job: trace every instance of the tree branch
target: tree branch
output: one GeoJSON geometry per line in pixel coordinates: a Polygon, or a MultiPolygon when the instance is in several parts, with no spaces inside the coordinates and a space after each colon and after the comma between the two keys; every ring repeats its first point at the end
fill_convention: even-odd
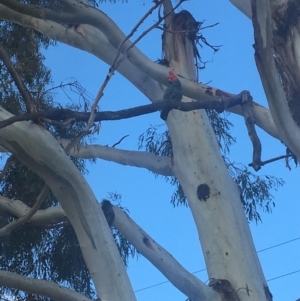
{"type": "Polygon", "coordinates": [[[242,110],[244,115],[245,122],[248,132],[251,141],[253,146],[253,159],[251,165],[254,169],[256,171],[258,171],[261,167],[262,166],[261,161],[261,156],[262,148],[260,140],[258,136],[255,128],[255,124],[252,112],[252,98],[250,94],[245,93],[242,106],[242,110]]]}
{"type": "MultiPolygon", "coordinates": [[[[125,213],[115,206],[111,206],[114,212],[114,217],[111,221],[113,227],[117,228],[122,235],[145,257],[153,264],[181,291],[195,301],[210,300],[220,300],[218,294],[181,266],[163,247],[158,244],[139,226],[125,213]]],[[[32,219],[33,222],[39,225],[46,225],[46,220],[51,225],[53,225],[53,214],[55,211],[56,219],[56,224],[65,221],[65,214],[63,210],[60,206],[56,207],[48,208],[44,210],[40,210],[36,212],[32,219]]],[[[0,196],[0,209],[8,212],[17,216],[20,216],[27,207],[24,203],[10,200],[0,196]],[[21,206],[24,209],[20,210],[21,206]]],[[[0,284],[4,285],[6,284],[1,283],[1,271],[0,273],[0,284]]],[[[10,283],[9,287],[14,287],[10,283]]]]}
{"type": "MultiPolygon", "coordinates": [[[[243,94],[250,92],[244,91],[236,96],[215,100],[203,100],[186,103],[172,100],[158,102],[146,105],[131,108],[117,111],[104,111],[95,113],[95,117],[94,121],[99,121],[118,120],[130,118],[155,112],[164,109],[169,109],[167,110],[175,109],[186,112],[197,109],[214,109],[218,112],[222,112],[226,109],[241,103],[243,94]]],[[[31,120],[35,122],[40,121],[52,120],[57,121],[74,119],[76,121],[87,122],[90,116],[90,112],[79,112],[66,109],[56,109],[45,112],[37,113],[26,113],[22,115],[18,115],[2,121],[0,121],[0,129],[20,121],[26,121],[31,120]]]]}
{"type": "Polygon", "coordinates": [[[50,189],[49,188],[46,184],[45,184],[36,200],[36,201],[33,207],[24,215],[18,219],[12,222],[0,229],[0,237],[2,236],[9,235],[13,229],[15,229],[21,225],[31,220],[29,219],[36,213],[47,196],[50,189]]]}
{"type": "Polygon", "coordinates": [[[92,300],[78,293],[60,285],[50,281],[35,279],[27,277],[14,273],[0,270],[0,285],[24,291],[28,293],[35,294],[50,298],[57,301],[64,301],[68,300],[77,301],[92,301],[92,300]]]}
{"type": "MultiPolygon", "coordinates": [[[[65,213],[60,205],[55,207],[50,207],[46,209],[39,210],[34,214],[30,220],[30,223],[41,226],[45,226],[54,225],[64,222],[68,221],[65,213]]],[[[25,215],[32,209],[19,200],[12,200],[6,197],[0,196],[0,210],[8,213],[15,216],[15,217],[20,218],[25,215]]]]}
{"type": "MultiPolygon", "coordinates": [[[[0,18],[12,21],[21,25],[33,28],[39,31],[46,36],[53,39],[91,53],[110,65],[111,65],[117,53],[117,46],[115,47],[110,43],[105,35],[100,31],[89,25],[83,25],[85,37],[73,28],[67,28],[58,23],[41,19],[37,19],[12,10],[0,4],[0,18]]],[[[129,60],[127,59],[119,66],[118,71],[130,81],[151,100],[155,101],[162,98],[163,91],[160,82],[167,86],[167,76],[169,69],[163,66],[156,64],[149,60],[146,56],[139,52],[135,55],[130,55],[129,60]]],[[[183,94],[196,100],[215,100],[221,97],[228,97],[233,96],[233,94],[199,83],[197,83],[181,78],[183,94]]],[[[253,101],[253,112],[256,124],[269,134],[279,140],[284,141],[284,137],[278,132],[275,126],[269,110],[258,104],[253,101]]],[[[119,31],[115,32],[115,24],[112,25],[110,20],[105,28],[106,34],[110,34],[111,38],[115,39],[115,43],[119,45],[126,35],[119,36],[119,31]]],[[[243,116],[240,105],[227,109],[231,112],[243,116]]]]}
{"type": "Polygon", "coordinates": [[[177,260],[161,246],[157,243],[138,225],[125,213],[117,207],[112,206],[114,213],[114,219],[112,222],[112,226],[118,229],[121,234],[145,257],[177,288],[192,300],[196,301],[209,300],[221,300],[220,296],[212,289],[211,289],[188,271],[176,261],[177,260]]]}
{"type": "MultiPolygon", "coordinates": [[[[126,59],[127,55],[126,55],[129,50],[144,36],[144,34],[140,35],[138,39],[128,48],[126,50],[122,58],[118,59],[121,53],[122,47],[125,43],[135,32],[138,28],[149,15],[158,7],[159,7],[164,0],[160,1],[157,1],[155,4],[141,19],[133,28],[129,34],[124,39],[120,44],[118,48],[117,54],[113,62],[113,63],[109,69],[108,73],[100,88],[92,105],[90,115],[87,123],[83,131],[73,140],[70,143],[66,149],[70,149],[77,145],[80,141],[89,131],[93,125],[95,119],[97,106],[100,100],[104,94],[104,91],[109,82],[114,74],[115,71],[122,62],[126,59]]],[[[159,19],[159,24],[161,21],[159,19]]],[[[154,24],[157,25],[157,22],[154,24]]],[[[155,27],[151,27],[151,29],[153,28],[155,27]]]]}
{"type": "MultiPolygon", "coordinates": [[[[76,158],[90,159],[97,158],[104,159],[102,160],[112,161],[119,164],[132,166],[141,168],[145,168],[154,173],[166,176],[173,176],[172,161],[170,157],[166,157],[158,156],[148,152],[138,151],[130,151],[118,149],[114,147],[103,146],[99,145],[81,145],[68,151],[68,154],[76,158]]],[[[58,139],[63,148],[69,144],[69,140],[63,139],[58,139]]]]}
{"type": "Polygon", "coordinates": [[[4,64],[14,81],[25,103],[27,110],[27,111],[31,113],[36,112],[36,107],[33,99],[30,92],[29,91],[25,85],[23,81],[13,66],[10,60],[10,59],[2,45],[1,43],[0,46],[0,59],[2,59],[4,64]]]}
{"type": "MultiPolygon", "coordinates": [[[[261,161],[260,166],[263,166],[267,164],[272,163],[279,160],[284,159],[293,158],[293,154],[286,154],[288,155],[283,155],[270,159],[263,161],[261,161]]],[[[247,165],[253,167],[252,164],[254,163],[251,163],[247,165]]]]}

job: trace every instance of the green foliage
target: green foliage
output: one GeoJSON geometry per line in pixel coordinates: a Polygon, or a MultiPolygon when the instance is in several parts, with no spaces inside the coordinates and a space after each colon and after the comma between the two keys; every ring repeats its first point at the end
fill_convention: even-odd
{"type": "MultiPolygon", "coordinates": [[[[272,209],[275,205],[271,191],[277,189],[284,184],[284,181],[271,176],[259,176],[252,173],[247,167],[240,164],[232,164],[226,156],[230,150],[230,146],[236,142],[235,138],[231,136],[229,131],[232,126],[232,124],[227,120],[226,115],[220,115],[216,112],[212,110],[208,110],[207,113],[215,134],[226,165],[231,175],[241,189],[241,200],[247,217],[249,221],[262,221],[258,210],[263,210],[264,212],[271,213],[272,209]]],[[[143,149],[157,155],[172,157],[172,145],[169,133],[163,126],[150,126],[145,132],[139,136],[139,141],[138,148],[143,149]]],[[[174,177],[165,177],[166,181],[176,188],[173,193],[170,200],[173,206],[183,205],[188,206],[188,204],[182,188],[178,180],[174,177]]]]}
{"type": "Polygon", "coordinates": [[[161,125],[157,126],[154,126],[150,125],[150,126],[146,131],[146,132],[140,135],[139,138],[139,143],[138,148],[140,149],[144,148],[148,151],[155,154],[155,155],[166,156],[172,156],[172,149],[171,140],[169,136],[169,132],[167,131],[159,132],[159,129],[163,127],[161,125]]]}
{"type": "Polygon", "coordinates": [[[251,222],[253,220],[257,222],[262,220],[260,215],[258,211],[258,208],[262,209],[264,212],[271,213],[272,211],[272,207],[275,207],[274,199],[271,193],[272,190],[276,190],[285,183],[284,181],[275,177],[266,175],[267,176],[258,176],[252,173],[244,166],[230,163],[227,160],[227,165],[230,172],[236,182],[239,186],[241,190],[241,199],[246,215],[251,222]]]}
{"type": "Polygon", "coordinates": [[[234,144],[236,141],[236,139],[230,135],[230,130],[233,125],[227,118],[227,113],[219,114],[214,110],[206,110],[207,114],[212,126],[216,136],[220,149],[224,155],[228,154],[230,150],[230,146],[234,144]]]}

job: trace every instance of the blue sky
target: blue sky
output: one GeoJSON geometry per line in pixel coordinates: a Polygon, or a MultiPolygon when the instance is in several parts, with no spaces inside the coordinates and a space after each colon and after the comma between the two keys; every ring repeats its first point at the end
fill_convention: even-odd
{"type": "MultiPolygon", "coordinates": [[[[91,166],[87,178],[99,200],[106,197],[110,191],[122,194],[122,206],[128,208],[133,219],[160,244],[165,248],[188,270],[192,272],[204,269],[205,267],[197,235],[189,209],[182,207],[173,208],[169,201],[174,188],[162,178],[156,178],[147,170],[121,166],[114,163],[97,160],[96,164],[91,166]]],[[[180,8],[191,11],[197,21],[205,21],[204,26],[219,22],[217,27],[206,29],[202,33],[212,45],[223,45],[219,52],[215,54],[206,47],[200,50],[203,60],[212,61],[200,75],[200,81],[233,93],[238,93],[243,90],[249,90],[257,103],[267,106],[266,100],[253,57],[253,32],[251,22],[226,0],[215,0],[205,1],[193,0],[185,3],[180,8]]],[[[299,167],[289,171],[282,160],[263,167],[259,174],[273,175],[282,179],[287,183],[274,194],[276,205],[272,214],[262,214],[263,223],[252,223],[251,228],[256,249],[260,250],[300,237],[300,225],[299,216],[300,204],[298,198],[299,167]]],[[[53,78],[55,85],[74,76],[94,97],[97,92],[108,71],[108,66],[88,53],[63,45],[59,45],[46,51],[46,63],[52,70],[53,78]]],[[[138,137],[151,125],[163,124],[158,113],[127,120],[102,123],[100,134],[96,137],[99,144],[112,145],[125,135],[130,135],[118,147],[137,151],[138,137]]],[[[259,253],[266,280],[300,270],[299,252],[300,239],[259,253]]],[[[148,100],[125,79],[116,73],[106,89],[100,104],[101,110],[116,110],[148,103],[148,100]]],[[[151,1],[129,0],[129,3],[104,3],[99,7],[118,24],[126,35],[151,5],[151,1]]],[[[165,277],[141,256],[130,261],[128,272],[135,291],[166,281],[165,277]]],[[[234,125],[232,133],[237,139],[237,143],[233,146],[230,155],[231,160],[248,165],[252,157],[252,147],[242,118],[230,114],[229,119],[234,125]]],[[[270,281],[269,286],[275,300],[295,300],[300,297],[300,272],[270,281]]],[[[137,292],[138,301],[159,300],[183,301],[187,298],[168,283],[137,292]]],[[[161,58],[161,30],[154,30],[136,45],[153,60],[161,58]]],[[[263,149],[262,160],[284,154],[285,148],[281,143],[258,130],[263,149]]],[[[158,18],[155,12],[143,25],[137,35],[150,26],[158,18]]],[[[208,280],[205,271],[196,274],[203,282],[208,280]]],[[[59,93],[55,101],[68,101],[63,95],[59,93]]],[[[75,96],[73,100],[76,104],[78,100],[75,96]]]]}

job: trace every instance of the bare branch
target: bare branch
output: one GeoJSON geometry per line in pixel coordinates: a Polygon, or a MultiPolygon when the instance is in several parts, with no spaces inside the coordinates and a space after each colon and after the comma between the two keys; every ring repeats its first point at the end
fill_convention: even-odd
{"type": "MultiPolygon", "coordinates": [[[[219,300],[217,297],[216,292],[211,289],[197,278],[182,267],[163,247],[158,244],[138,225],[125,213],[116,207],[112,206],[114,213],[114,217],[111,221],[113,227],[117,228],[122,235],[144,256],[152,263],[180,290],[195,301],[210,300],[219,300]]],[[[59,213],[62,219],[60,222],[64,221],[65,214],[62,208],[60,206],[52,208],[49,208],[45,210],[38,210],[34,216],[41,216],[41,211],[46,211],[50,216],[50,212],[55,210],[57,214],[59,213]]],[[[40,224],[45,225],[44,220],[52,221],[45,213],[42,218],[36,219],[37,223],[39,219],[40,224]]],[[[10,213],[16,212],[14,201],[10,201],[10,205],[6,206],[10,211],[10,213]]],[[[2,276],[0,271],[0,285],[15,287],[13,285],[2,282],[2,276]]],[[[0,208],[3,209],[2,202],[7,198],[0,197],[0,208]]],[[[32,291],[28,291],[20,287],[18,288],[33,293],[32,291]]],[[[50,222],[51,225],[54,224],[50,222]]],[[[25,207],[28,207],[24,204],[25,207]]]]}
{"type": "MultiPolygon", "coordinates": [[[[99,145],[81,145],[78,147],[73,148],[67,152],[67,153],[76,158],[90,159],[99,158],[105,160],[114,162],[119,164],[132,166],[141,168],[145,168],[154,173],[166,176],[172,176],[173,172],[172,161],[170,157],[164,157],[158,156],[148,152],[140,151],[130,151],[118,149],[114,147],[111,147],[99,145]]],[[[60,144],[64,148],[69,144],[69,140],[63,139],[59,139],[60,144]]]]}
{"type": "MultiPolygon", "coordinates": [[[[156,28],[157,28],[158,24],[159,24],[166,18],[173,13],[174,13],[174,10],[179,7],[182,3],[183,2],[187,0],[180,0],[172,10],[173,11],[171,11],[167,13],[162,17],[159,16],[159,17],[158,21],[157,21],[140,35],[126,50],[125,52],[126,56],[130,49],[131,49],[147,34],[152,30],[156,28]]],[[[163,0],[162,2],[164,2],[163,0]]]]}
{"type": "MultiPolygon", "coordinates": [[[[55,207],[50,207],[46,209],[39,210],[34,214],[30,220],[31,224],[42,226],[47,226],[59,224],[68,220],[64,211],[59,205],[55,207]]],[[[16,217],[20,218],[28,213],[31,208],[26,205],[20,200],[12,200],[2,196],[0,196],[0,210],[8,213],[16,217]]]]}
{"type": "MultiPolygon", "coordinates": [[[[126,41],[130,39],[134,34],[137,30],[140,25],[145,21],[147,17],[151,15],[153,11],[161,5],[165,0],[160,0],[162,1],[154,1],[156,2],[155,5],[150,8],[138,22],[132,29],[130,32],[120,44],[118,48],[118,51],[114,61],[113,60],[112,66],[115,66],[116,62],[117,62],[120,55],[122,51],[122,47],[126,41]]],[[[128,49],[125,50],[128,51],[128,49]]]]}
{"type": "MultiPolygon", "coordinates": [[[[165,0],[160,1],[156,1],[155,5],[145,14],[132,30],[129,35],[125,37],[125,38],[121,43],[118,48],[118,52],[114,61],[104,81],[99,90],[95,100],[92,106],[91,113],[90,117],[86,126],[82,134],[81,133],[81,138],[86,134],[91,127],[95,119],[95,115],[97,106],[103,94],[105,88],[119,66],[127,57],[129,50],[133,48],[142,38],[164,20],[165,17],[171,13],[171,11],[163,17],[160,17],[158,21],[156,22],[139,36],[125,51],[122,58],[118,59],[122,49],[122,47],[129,39],[146,18],[165,0]]],[[[177,8],[184,0],[180,0],[173,10],[177,8]]],[[[76,145],[76,141],[74,141],[70,147],[76,145]]],[[[80,139],[78,136],[77,143],[78,143],[80,139]]]]}
{"type": "Polygon", "coordinates": [[[29,91],[25,85],[23,81],[13,66],[10,60],[10,59],[2,45],[1,43],[0,46],[0,59],[2,59],[8,71],[12,77],[20,93],[21,94],[26,105],[27,111],[31,113],[36,112],[36,107],[33,99],[29,91]]]}
{"type": "Polygon", "coordinates": [[[112,206],[114,213],[114,218],[111,225],[116,228],[131,244],[159,270],[172,284],[191,299],[195,301],[208,300],[221,300],[217,293],[212,289],[211,289],[188,271],[176,261],[176,259],[161,246],[157,243],[138,225],[125,213],[115,206],[112,206]]]}
{"type": "Polygon", "coordinates": [[[112,145],[112,149],[113,148],[121,143],[124,139],[128,137],[130,135],[126,135],[123,137],[117,142],[112,145]]]}
{"type": "MultiPolygon", "coordinates": [[[[260,165],[263,166],[267,164],[275,162],[279,160],[284,159],[292,158],[294,156],[291,154],[286,154],[288,155],[283,155],[270,159],[263,161],[261,161],[260,165]]],[[[249,163],[251,164],[247,164],[252,167],[254,166],[252,164],[254,163],[249,163]]]]}
{"type": "Polygon", "coordinates": [[[251,164],[255,171],[258,171],[261,167],[261,154],[262,148],[260,140],[256,132],[254,118],[252,112],[252,98],[250,94],[245,93],[242,105],[243,114],[244,114],[245,123],[247,127],[248,133],[253,146],[253,160],[251,164]]]}
{"type": "Polygon", "coordinates": [[[92,301],[92,300],[74,291],[59,284],[54,283],[54,282],[36,279],[31,278],[27,277],[14,273],[0,270],[0,285],[3,286],[18,289],[24,291],[28,293],[35,294],[47,297],[57,301],[64,301],[68,300],[77,301],[92,301]]]}
{"type": "Polygon", "coordinates": [[[45,199],[46,198],[49,191],[50,190],[48,186],[45,184],[36,200],[35,204],[34,205],[25,215],[21,217],[17,220],[15,220],[4,227],[0,229],[0,237],[3,236],[10,234],[12,230],[29,221],[32,216],[37,212],[40,207],[42,203],[45,199]]]}
{"type": "MultiPolygon", "coordinates": [[[[110,111],[96,112],[94,121],[115,120],[125,119],[152,113],[164,109],[169,109],[167,110],[175,109],[186,112],[197,109],[214,109],[218,112],[222,112],[227,108],[229,108],[241,103],[243,93],[250,93],[243,91],[241,93],[233,97],[221,98],[214,100],[203,100],[186,103],[185,102],[171,101],[173,100],[162,101],[150,104],[117,111],[110,111]]],[[[40,121],[54,120],[58,121],[65,120],[68,122],[72,119],[77,121],[88,121],[90,118],[90,112],[79,112],[66,109],[54,109],[46,112],[36,113],[26,113],[22,115],[18,115],[2,121],[0,121],[0,129],[10,125],[16,122],[30,120],[35,122],[40,121]]]]}
{"type": "MultiPolygon", "coordinates": [[[[20,13],[12,10],[0,4],[0,18],[12,21],[19,24],[36,29],[46,36],[61,42],[91,53],[98,57],[102,60],[111,65],[116,57],[118,45],[124,40],[124,34],[120,35],[120,30],[115,28],[117,26],[108,18],[106,25],[102,32],[88,25],[84,25],[85,36],[71,28],[67,30],[65,26],[48,20],[47,21],[22,14],[22,9],[20,9],[20,13]]],[[[118,71],[130,81],[152,101],[156,101],[161,98],[163,91],[159,82],[167,86],[167,76],[169,69],[153,62],[139,51],[134,48],[130,51],[137,50],[131,55],[119,66],[118,71]]],[[[195,100],[215,100],[224,97],[231,97],[235,95],[213,87],[181,78],[183,94],[195,100]]],[[[275,126],[269,110],[257,103],[253,102],[253,112],[256,124],[269,134],[274,137],[283,141],[285,140],[281,133],[279,133],[275,126]]],[[[231,112],[243,116],[242,111],[240,106],[235,106],[228,109],[231,112]]],[[[106,18],[102,14],[99,18],[106,18]]]]}
{"type": "MultiPolygon", "coordinates": [[[[104,90],[108,84],[113,75],[115,71],[119,66],[125,59],[129,50],[147,33],[155,27],[155,26],[150,27],[147,31],[138,37],[135,42],[132,43],[130,47],[127,48],[121,59],[119,59],[120,54],[123,46],[128,39],[132,36],[137,29],[143,22],[164,0],[157,2],[141,19],[134,27],[121,43],[118,48],[118,51],[112,65],[109,69],[109,71],[104,81],[101,86],[93,103],[89,119],[83,131],[73,140],[71,142],[67,149],[71,149],[72,148],[79,143],[82,138],[87,134],[93,125],[95,119],[96,111],[98,104],[100,100],[104,94],[104,90]]],[[[163,20],[159,20],[159,22],[156,22],[155,25],[159,24],[163,20]]]]}

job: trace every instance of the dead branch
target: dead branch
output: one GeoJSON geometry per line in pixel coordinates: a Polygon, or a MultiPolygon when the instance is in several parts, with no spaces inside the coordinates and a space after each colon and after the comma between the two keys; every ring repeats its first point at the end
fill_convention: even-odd
{"type": "Polygon", "coordinates": [[[50,190],[48,186],[45,184],[36,200],[36,201],[33,207],[23,216],[16,220],[15,220],[7,225],[0,229],[0,237],[2,236],[9,235],[13,229],[14,229],[25,223],[30,220],[31,217],[37,212],[40,207],[42,203],[45,199],[46,198],[49,191],[50,190]]]}
{"type": "Polygon", "coordinates": [[[127,54],[130,49],[134,46],[147,34],[152,30],[155,28],[157,28],[158,24],[159,24],[171,14],[175,11],[175,9],[179,7],[185,0],[180,0],[174,7],[173,9],[162,17],[160,15],[158,20],[150,27],[141,34],[131,45],[127,48],[125,53],[127,54]]]}
{"type": "MultiPolygon", "coordinates": [[[[260,165],[263,166],[267,164],[275,162],[282,159],[287,159],[293,157],[293,155],[291,154],[287,154],[289,155],[283,155],[269,159],[265,161],[261,161],[260,165]]],[[[254,163],[250,163],[250,164],[247,165],[253,167],[253,165],[252,164],[254,163]]]]}
{"type": "Polygon", "coordinates": [[[177,5],[173,9],[173,10],[168,13],[163,17],[159,17],[159,20],[156,22],[139,36],[124,52],[122,58],[118,59],[121,53],[121,48],[125,43],[134,33],[137,29],[150,14],[165,1],[163,0],[161,1],[156,1],[156,3],[141,19],[132,30],[119,45],[116,57],[115,58],[104,81],[99,90],[95,100],[92,106],[91,113],[88,123],[83,132],[74,140],[70,146],[70,148],[74,147],[80,140],[90,129],[95,119],[95,114],[97,106],[99,102],[103,95],[104,90],[110,80],[114,74],[114,72],[127,57],[127,53],[147,34],[152,30],[159,24],[181,4],[184,0],[180,0],[177,5]]]}
{"type": "MultiPolygon", "coordinates": [[[[242,96],[248,91],[242,91],[241,93],[235,96],[210,100],[203,100],[185,103],[186,102],[170,101],[162,101],[146,105],[115,111],[108,111],[96,112],[94,121],[98,122],[99,121],[118,120],[130,118],[156,112],[165,109],[175,109],[186,112],[199,109],[213,109],[220,113],[227,109],[242,103],[242,96]]],[[[70,120],[78,122],[87,122],[90,116],[90,112],[79,112],[68,109],[54,109],[46,112],[36,113],[26,113],[22,115],[17,115],[4,120],[0,122],[0,129],[10,125],[16,122],[25,121],[30,121],[37,122],[43,120],[60,121],[64,124],[70,120]]]]}
{"type": "Polygon", "coordinates": [[[36,107],[33,99],[30,92],[29,91],[25,85],[23,81],[12,64],[9,57],[6,52],[1,43],[0,45],[0,58],[1,58],[17,87],[24,100],[26,107],[27,111],[31,113],[36,112],[36,107]]]}
{"type": "MultiPolygon", "coordinates": [[[[140,25],[145,21],[148,16],[152,14],[153,11],[161,5],[164,0],[160,0],[162,1],[156,1],[155,5],[148,10],[145,14],[132,29],[131,31],[119,45],[117,54],[112,64],[112,66],[114,66],[118,59],[121,53],[122,47],[126,41],[130,39],[137,30],[140,25]]],[[[127,50],[128,52],[128,49],[127,50]]]]}
{"type": "Polygon", "coordinates": [[[243,97],[242,106],[242,110],[244,117],[249,136],[253,146],[253,160],[251,164],[255,171],[258,171],[261,167],[261,154],[262,148],[260,140],[256,132],[254,118],[252,112],[252,98],[250,94],[244,93],[242,97],[243,97]]]}
{"type": "Polygon", "coordinates": [[[134,33],[137,29],[150,14],[158,7],[159,7],[164,0],[156,1],[155,5],[146,13],[134,27],[131,31],[120,44],[118,48],[117,54],[114,60],[112,65],[109,69],[109,71],[104,81],[101,86],[93,103],[89,119],[84,129],[75,139],[71,141],[70,145],[66,148],[71,149],[80,142],[81,139],[87,134],[88,134],[95,120],[96,112],[97,107],[100,100],[104,94],[104,91],[110,80],[114,74],[115,71],[124,60],[126,59],[128,51],[134,46],[135,46],[138,41],[150,31],[158,25],[162,20],[156,21],[155,26],[151,26],[148,30],[143,33],[127,48],[123,54],[122,58],[118,59],[121,53],[121,48],[125,43],[134,33]]]}
{"type": "Polygon", "coordinates": [[[130,135],[126,135],[123,137],[117,142],[112,145],[112,149],[113,148],[121,143],[124,139],[128,137],[130,135]]]}
{"type": "MultiPolygon", "coordinates": [[[[163,27],[159,26],[157,26],[157,29],[159,29],[165,32],[172,33],[176,34],[181,33],[195,32],[195,29],[187,30],[182,30],[176,31],[172,30],[168,30],[163,27]]],[[[199,29],[198,29],[199,31],[202,30],[214,27],[220,24],[219,23],[219,22],[215,23],[214,24],[203,27],[202,28],[199,24],[199,29]]]]}

